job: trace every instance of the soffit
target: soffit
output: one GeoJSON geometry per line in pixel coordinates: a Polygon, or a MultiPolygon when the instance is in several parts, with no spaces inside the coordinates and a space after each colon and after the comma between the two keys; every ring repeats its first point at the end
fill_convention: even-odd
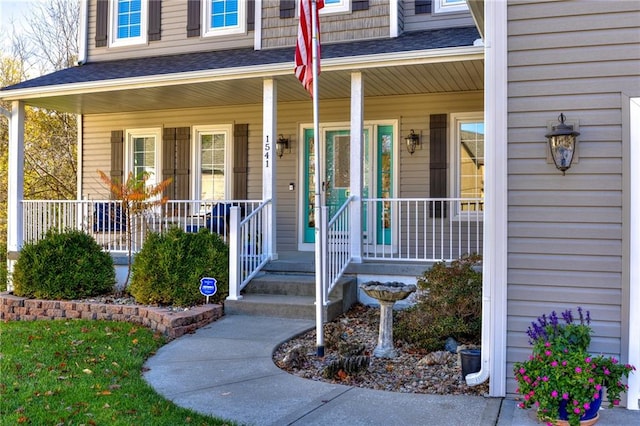
{"type": "MultiPolygon", "coordinates": [[[[58,94],[41,94],[24,100],[26,104],[39,107],[83,114],[89,114],[162,109],[177,109],[199,107],[214,107],[262,103],[264,75],[244,78],[219,79],[164,85],[160,84],[152,87],[131,85],[125,88],[119,88],[114,84],[113,88],[104,87],[97,91],[74,92],[58,94]]],[[[396,66],[379,66],[362,69],[364,80],[364,96],[368,97],[482,90],[484,85],[483,59],[466,60],[396,66]]],[[[327,70],[323,69],[319,81],[319,100],[327,99],[348,98],[351,92],[350,83],[353,69],[327,70]]],[[[309,101],[309,96],[291,70],[288,74],[278,73],[272,77],[277,81],[278,102],[309,101]]]]}

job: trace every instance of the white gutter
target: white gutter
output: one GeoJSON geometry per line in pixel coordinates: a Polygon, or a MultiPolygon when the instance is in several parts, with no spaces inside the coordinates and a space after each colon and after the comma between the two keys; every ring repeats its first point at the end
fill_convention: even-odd
{"type": "MultiPolygon", "coordinates": [[[[5,92],[0,91],[0,99],[7,100],[38,99],[42,97],[71,95],[76,94],[106,92],[124,90],[207,82],[224,81],[251,78],[262,78],[292,74],[293,62],[231,68],[206,70],[118,79],[104,80],[89,82],[75,83],[10,90],[5,92]]],[[[367,55],[355,57],[333,58],[322,60],[322,68],[324,72],[348,70],[358,70],[388,66],[414,65],[484,59],[484,48],[480,46],[461,47],[424,50],[387,54],[367,55]]]]}
{"type": "Polygon", "coordinates": [[[88,35],[88,0],[81,0],[80,3],[79,21],[78,44],[78,54],[77,65],[81,65],[85,63],[87,59],[88,35]]]}
{"type": "Polygon", "coordinates": [[[507,1],[487,1],[485,5],[486,54],[485,63],[485,106],[486,140],[492,142],[485,145],[485,156],[491,159],[485,170],[485,217],[483,239],[485,244],[483,252],[483,293],[481,371],[465,377],[467,385],[476,385],[486,381],[491,376],[489,396],[500,397],[506,395],[506,360],[507,278],[507,177],[507,143],[508,139],[507,102],[507,1]]]}

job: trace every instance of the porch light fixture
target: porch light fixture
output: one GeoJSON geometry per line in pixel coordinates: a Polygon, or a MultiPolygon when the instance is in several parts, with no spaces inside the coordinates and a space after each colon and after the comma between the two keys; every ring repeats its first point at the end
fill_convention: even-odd
{"type": "Polygon", "coordinates": [[[410,154],[414,153],[416,149],[416,146],[420,144],[419,136],[415,133],[413,129],[411,129],[410,134],[405,138],[406,146],[407,144],[407,149],[410,154]]]}
{"type": "Polygon", "coordinates": [[[576,148],[576,137],[581,134],[574,130],[574,126],[572,125],[565,124],[565,116],[562,112],[558,118],[559,124],[555,126],[552,126],[552,131],[545,135],[548,139],[549,147],[551,156],[557,168],[565,175],[566,170],[570,169],[576,148]]]}
{"type": "Polygon", "coordinates": [[[281,158],[286,150],[289,151],[289,139],[286,138],[285,139],[281,133],[276,143],[276,154],[281,158]]]}

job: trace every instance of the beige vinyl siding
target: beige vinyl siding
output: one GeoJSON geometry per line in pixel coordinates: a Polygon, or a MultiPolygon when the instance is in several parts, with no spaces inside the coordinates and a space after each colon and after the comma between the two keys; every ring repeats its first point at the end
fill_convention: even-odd
{"type": "Polygon", "coordinates": [[[591,311],[595,333],[590,350],[624,358],[621,314],[624,310],[623,258],[624,254],[623,212],[622,135],[621,115],[622,93],[640,91],[638,72],[640,68],[640,6],[638,2],[567,2],[510,1],[508,7],[508,143],[508,258],[507,393],[515,393],[512,371],[513,362],[524,359],[530,352],[525,331],[530,322],[543,313],[581,306],[591,311]],[[546,131],[548,123],[555,122],[562,111],[569,121],[579,121],[578,159],[564,177],[547,159],[546,131]]]}
{"type": "Polygon", "coordinates": [[[148,44],[114,48],[106,47],[95,47],[96,23],[96,0],[89,0],[88,47],[88,62],[125,59],[135,57],[157,56],[188,53],[200,51],[220,50],[243,47],[254,47],[254,35],[253,30],[244,35],[239,35],[219,37],[187,37],[187,0],[163,0],[161,4],[161,40],[148,42],[148,44]]]}
{"type": "MultiPolygon", "coordinates": [[[[178,127],[214,124],[249,123],[249,150],[248,199],[262,199],[262,105],[250,105],[239,107],[217,108],[197,108],[182,110],[169,110],[116,114],[87,115],[84,120],[83,183],[83,197],[95,199],[108,197],[107,189],[99,181],[96,170],[108,171],[110,166],[110,130],[157,127],[178,127]]],[[[400,197],[427,197],[429,189],[428,161],[429,114],[482,111],[483,95],[481,91],[459,93],[369,98],[365,100],[365,121],[394,120],[398,123],[397,145],[400,197]],[[413,155],[409,155],[404,144],[404,138],[412,128],[421,135],[421,145],[413,155]]],[[[290,140],[290,152],[285,152],[282,158],[276,158],[276,186],[273,190],[277,195],[278,250],[294,250],[297,246],[297,234],[298,194],[303,188],[298,179],[300,144],[298,131],[301,125],[313,122],[311,101],[279,104],[277,134],[281,133],[290,140]],[[294,183],[296,191],[289,191],[289,183],[294,183]]],[[[343,123],[348,127],[350,99],[323,101],[320,108],[321,122],[343,123]]]]}
{"type": "MultiPolygon", "coordinates": [[[[321,42],[326,43],[360,40],[374,38],[389,37],[389,0],[369,0],[369,9],[348,13],[324,14],[320,16],[321,42]]],[[[277,47],[295,46],[299,19],[297,14],[292,18],[281,19],[279,13],[279,2],[266,0],[263,4],[262,29],[262,47],[266,49],[277,47]]]]}

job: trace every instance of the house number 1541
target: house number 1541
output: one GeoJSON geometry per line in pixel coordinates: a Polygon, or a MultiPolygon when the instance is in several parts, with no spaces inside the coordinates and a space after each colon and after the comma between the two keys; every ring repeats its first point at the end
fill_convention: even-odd
{"type": "Polygon", "coordinates": [[[264,145],[264,149],[265,167],[268,168],[269,166],[269,158],[270,148],[270,144],[268,140],[268,136],[266,136],[266,141],[264,145]]]}

